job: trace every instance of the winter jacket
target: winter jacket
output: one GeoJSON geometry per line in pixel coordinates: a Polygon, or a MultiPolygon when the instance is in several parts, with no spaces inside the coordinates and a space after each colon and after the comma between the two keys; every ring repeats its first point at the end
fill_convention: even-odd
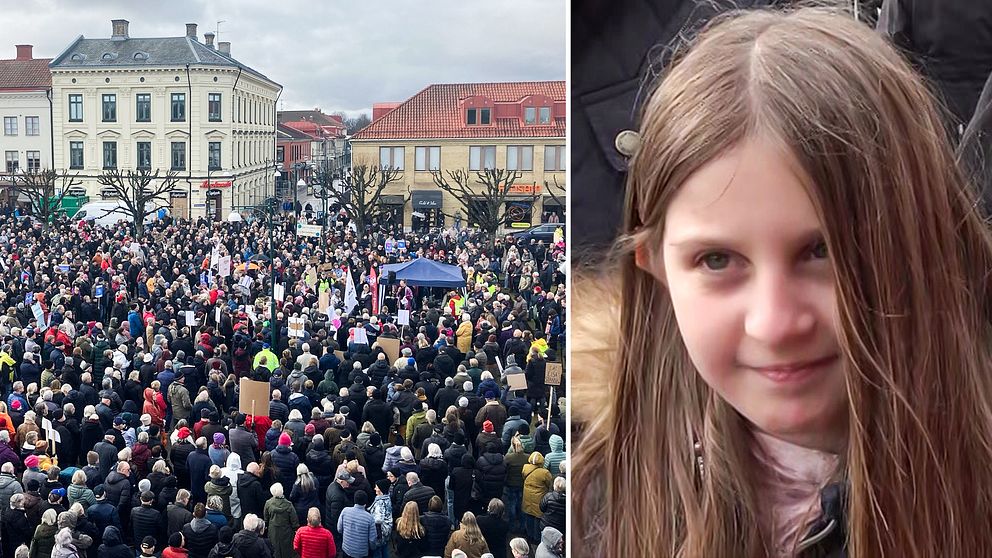
{"type": "Polygon", "coordinates": [[[10,512],[10,508],[9,504],[11,497],[15,494],[22,493],[23,489],[19,481],[13,476],[9,474],[0,474],[0,519],[6,520],[10,512]]]}
{"type": "Polygon", "coordinates": [[[450,527],[450,522],[445,514],[437,512],[428,512],[420,515],[420,520],[425,530],[424,541],[424,550],[425,554],[435,556],[440,556],[444,554],[445,547],[451,532],[450,527]]]}
{"type": "Polygon", "coordinates": [[[240,552],[234,544],[233,545],[233,539],[231,543],[218,542],[210,551],[207,558],[250,558],[241,556],[240,552]]]}
{"type": "Polygon", "coordinates": [[[232,518],[230,499],[233,489],[229,478],[222,476],[216,479],[212,479],[204,484],[204,490],[208,498],[211,496],[219,496],[223,502],[222,512],[226,518],[232,518]]]}
{"type": "Polygon", "coordinates": [[[443,496],[445,492],[445,481],[448,476],[448,469],[446,461],[442,458],[425,457],[420,463],[421,470],[420,475],[420,479],[425,486],[432,488],[436,495],[443,496]]]}
{"type": "Polygon", "coordinates": [[[377,541],[377,534],[374,517],[361,506],[357,505],[344,509],[339,517],[337,526],[342,538],[342,549],[348,556],[367,556],[369,548],[377,541]]]}
{"type": "Polygon", "coordinates": [[[330,532],[322,526],[312,527],[305,525],[297,530],[293,538],[293,548],[299,554],[300,558],[335,558],[337,554],[337,550],[334,539],[330,532]]]}
{"type": "Polygon", "coordinates": [[[258,439],[253,433],[241,427],[230,430],[229,434],[231,451],[240,456],[242,465],[255,461],[258,453],[258,439]]]}
{"type": "Polygon", "coordinates": [[[322,517],[324,526],[337,533],[337,521],[343,509],[353,504],[351,498],[337,481],[331,483],[325,494],[325,502],[324,513],[322,517]]]}
{"type": "Polygon", "coordinates": [[[290,446],[285,446],[279,445],[271,454],[272,460],[279,472],[278,480],[283,486],[284,490],[290,490],[295,481],[297,467],[299,464],[299,458],[292,450],[290,446]]]}
{"type": "Polygon", "coordinates": [[[319,483],[311,490],[304,490],[300,482],[296,482],[292,487],[291,493],[289,499],[293,504],[298,516],[299,522],[301,525],[306,523],[308,510],[312,507],[319,507],[319,483]]]}
{"type": "Polygon", "coordinates": [[[508,544],[509,524],[505,519],[499,518],[486,514],[482,514],[477,517],[478,525],[487,543],[494,558],[505,558],[508,544]]]}
{"type": "Polygon", "coordinates": [[[552,527],[563,534],[566,532],[566,498],[564,493],[553,490],[545,494],[540,503],[540,509],[543,513],[542,522],[542,527],[552,527]]]}
{"type": "Polygon", "coordinates": [[[299,525],[297,514],[291,502],[285,498],[272,497],[266,502],[263,513],[269,539],[273,546],[273,551],[274,558],[294,558],[293,542],[295,532],[299,525]]]}
{"type": "Polygon", "coordinates": [[[482,554],[489,552],[489,547],[484,539],[476,544],[469,544],[465,537],[465,532],[460,529],[452,533],[445,548],[444,554],[445,558],[450,558],[453,550],[458,549],[462,550],[466,554],[468,558],[481,558],[482,554]]]}
{"type": "MultiPolygon", "coordinates": [[[[40,524],[36,529],[30,544],[30,558],[50,558],[55,544],[54,536],[57,531],[57,525],[52,525],[40,524]]],[[[129,556],[128,558],[134,558],[129,556]]]]}
{"type": "Polygon", "coordinates": [[[428,509],[428,505],[431,498],[435,495],[435,491],[421,482],[417,484],[410,486],[404,495],[403,502],[404,507],[408,501],[417,501],[420,513],[426,513],[428,509]]]}
{"type": "Polygon", "coordinates": [[[140,543],[145,536],[152,536],[158,541],[165,541],[167,537],[163,537],[164,529],[167,523],[162,521],[162,515],[158,510],[151,506],[142,505],[131,510],[130,520],[133,536],[132,540],[140,543]]]}
{"type": "Polygon", "coordinates": [[[170,503],[166,509],[167,523],[167,535],[170,536],[174,533],[182,531],[183,527],[193,519],[192,512],[185,507],[175,503],[170,503]]]}
{"type": "Polygon", "coordinates": [[[102,543],[98,549],[98,555],[102,558],[134,558],[135,554],[124,542],[119,528],[115,526],[107,526],[102,537],[102,543]]]}
{"type": "Polygon", "coordinates": [[[487,502],[493,498],[501,498],[506,481],[507,468],[502,454],[498,453],[483,453],[476,462],[476,473],[482,493],[482,502],[487,502]]]}
{"type": "Polygon", "coordinates": [[[121,527],[121,523],[119,513],[116,507],[105,500],[98,500],[95,504],[86,509],[86,515],[89,520],[95,527],[98,534],[103,535],[107,527],[113,526],[119,530],[121,527]]]}
{"type": "Polygon", "coordinates": [[[543,456],[535,452],[531,456],[532,463],[525,464],[522,469],[522,474],[524,481],[522,510],[533,517],[542,517],[543,513],[540,508],[540,502],[544,495],[552,489],[553,478],[550,472],[544,468],[543,456]]]}
{"type": "Polygon", "coordinates": [[[243,558],[272,558],[272,548],[267,539],[262,539],[255,531],[242,530],[235,534],[232,541],[235,547],[243,558]]]}
{"type": "Polygon", "coordinates": [[[568,457],[564,450],[564,441],[560,435],[552,434],[549,443],[552,451],[544,456],[544,465],[551,473],[553,477],[559,475],[559,465],[568,457]]]}
{"type": "Polygon", "coordinates": [[[190,558],[208,558],[210,551],[218,541],[218,527],[205,518],[195,518],[183,527],[182,532],[190,558]]]}
{"type": "Polygon", "coordinates": [[[82,486],[73,484],[68,487],[67,493],[67,497],[70,505],[76,502],[80,502],[84,509],[96,503],[93,491],[85,485],[82,486]]]}
{"type": "MultiPolygon", "coordinates": [[[[188,455],[186,464],[189,475],[190,488],[193,502],[205,502],[206,498],[205,485],[209,477],[208,473],[210,468],[213,464],[206,450],[196,449],[188,455]]],[[[191,550],[191,558],[202,558],[200,557],[192,556],[191,550]]],[[[204,554],[210,550],[208,548],[204,554]]]]}
{"type": "Polygon", "coordinates": [[[506,466],[506,478],[505,482],[507,487],[522,488],[523,484],[522,468],[527,462],[528,458],[528,454],[521,452],[516,453],[511,450],[504,456],[504,463],[506,466]]]}
{"type": "Polygon", "coordinates": [[[240,505],[241,517],[245,517],[249,514],[254,514],[260,518],[263,514],[265,503],[268,495],[262,486],[260,480],[256,475],[247,472],[239,476],[237,484],[237,489],[240,505]]]}
{"type": "Polygon", "coordinates": [[[116,505],[120,511],[130,508],[131,500],[131,488],[130,480],[115,470],[109,473],[104,482],[106,501],[112,505],[116,505]]]}

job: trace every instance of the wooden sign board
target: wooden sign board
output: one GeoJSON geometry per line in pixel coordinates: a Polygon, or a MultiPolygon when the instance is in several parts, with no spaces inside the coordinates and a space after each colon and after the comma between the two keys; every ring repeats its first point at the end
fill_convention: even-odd
{"type": "Polygon", "coordinates": [[[251,380],[247,378],[241,378],[239,388],[239,412],[250,415],[265,416],[269,415],[270,387],[269,382],[263,382],[251,380]]]}
{"type": "Polygon", "coordinates": [[[546,362],[545,380],[545,384],[548,385],[561,386],[562,370],[562,364],[557,362],[546,362]]]}
{"type": "Polygon", "coordinates": [[[396,339],[380,337],[376,340],[385,353],[389,363],[393,363],[399,358],[400,352],[400,341],[396,339]]]}
{"type": "Polygon", "coordinates": [[[525,374],[521,373],[516,373],[514,374],[508,374],[506,377],[507,386],[509,391],[515,391],[527,389],[525,374]]]}

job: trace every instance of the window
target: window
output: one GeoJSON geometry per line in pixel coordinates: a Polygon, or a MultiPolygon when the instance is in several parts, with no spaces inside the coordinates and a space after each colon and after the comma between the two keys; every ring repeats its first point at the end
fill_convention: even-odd
{"type": "Polygon", "coordinates": [[[476,171],[484,169],[491,169],[495,168],[496,146],[470,146],[470,170],[476,171]]]}
{"type": "Polygon", "coordinates": [[[209,121],[214,122],[221,122],[221,93],[210,93],[208,95],[209,121]]]}
{"type": "Polygon", "coordinates": [[[209,142],[208,147],[208,168],[211,170],[221,170],[221,142],[209,142]]]}
{"type": "Polygon", "coordinates": [[[285,146],[277,146],[276,160],[279,162],[284,162],[285,160],[285,146]]]}
{"type": "Polygon", "coordinates": [[[103,143],[103,169],[117,169],[117,142],[108,141],[103,143]]]}
{"type": "Polygon", "coordinates": [[[102,120],[105,122],[116,122],[116,94],[104,94],[102,97],[102,120]]]}
{"type": "Polygon", "coordinates": [[[404,170],[404,147],[380,147],[380,166],[383,168],[392,168],[400,171],[404,170]]]}
{"type": "Polygon", "coordinates": [[[565,159],[566,153],[565,146],[545,146],[544,159],[544,171],[565,171],[565,159]]]}
{"type": "Polygon", "coordinates": [[[26,151],[27,167],[29,172],[38,172],[41,168],[41,151],[26,151]]]}
{"type": "Polygon", "coordinates": [[[171,93],[171,121],[176,122],[180,122],[185,121],[186,117],[185,110],[185,93],[171,93]]]}
{"type": "Polygon", "coordinates": [[[531,125],[536,123],[536,107],[524,107],[524,124],[531,125]]]}
{"type": "Polygon", "coordinates": [[[491,110],[490,108],[468,108],[466,116],[466,121],[468,125],[486,125],[490,124],[491,110]]]}
{"type": "Polygon", "coordinates": [[[436,147],[415,147],[415,170],[420,171],[440,170],[440,146],[436,147]]]}
{"type": "Polygon", "coordinates": [[[186,142],[171,142],[171,170],[186,170],[186,142]]]}
{"type": "Polygon", "coordinates": [[[69,94],[69,122],[83,122],[83,109],[82,94],[69,94]]]}
{"type": "Polygon", "coordinates": [[[136,94],[136,122],[151,122],[151,96],[147,93],[136,94]]]}
{"type": "Polygon", "coordinates": [[[84,165],[83,152],[83,142],[79,141],[70,142],[70,169],[82,169],[84,165]]]}
{"type": "Polygon", "coordinates": [[[508,170],[527,171],[533,170],[533,146],[507,146],[507,158],[506,167],[508,170]]]}
{"type": "Polygon", "coordinates": [[[151,142],[137,142],[137,168],[144,170],[151,170],[151,142]]]}
{"type": "Polygon", "coordinates": [[[539,120],[540,124],[551,124],[551,107],[545,107],[539,107],[539,120]]]}
{"type": "Polygon", "coordinates": [[[13,173],[17,171],[18,167],[19,159],[17,151],[5,151],[6,167],[6,173],[13,173]]]}
{"type": "Polygon", "coordinates": [[[36,136],[40,135],[40,118],[37,116],[26,116],[25,121],[26,135],[31,136],[36,136]]]}
{"type": "Polygon", "coordinates": [[[17,136],[17,116],[12,117],[4,117],[4,136],[17,136]]]}

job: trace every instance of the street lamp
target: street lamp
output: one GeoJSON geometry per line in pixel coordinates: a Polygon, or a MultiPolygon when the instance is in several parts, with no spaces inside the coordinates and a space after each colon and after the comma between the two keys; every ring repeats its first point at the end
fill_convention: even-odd
{"type": "Polygon", "coordinates": [[[276,196],[276,183],[280,177],[280,173],[276,164],[274,167],[274,183],[273,197],[269,200],[265,200],[266,208],[267,225],[269,234],[269,259],[271,278],[270,323],[271,346],[274,352],[277,345],[276,316],[276,308],[275,291],[276,279],[274,255],[274,225],[275,214],[278,203],[276,196]]]}

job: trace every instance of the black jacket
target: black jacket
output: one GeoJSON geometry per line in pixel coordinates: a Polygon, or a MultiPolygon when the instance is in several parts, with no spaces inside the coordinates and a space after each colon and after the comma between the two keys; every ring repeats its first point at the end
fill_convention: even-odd
{"type": "Polygon", "coordinates": [[[504,455],[497,453],[483,453],[476,462],[476,472],[480,487],[482,491],[482,502],[486,503],[492,498],[501,498],[506,478],[507,468],[504,462],[504,455]]]}
{"type": "Polygon", "coordinates": [[[272,558],[273,550],[267,539],[260,538],[258,534],[252,531],[242,530],[235,534],[232,541],[242,557],[249,558],[272,558]]]}
{"type": "Polygon", "coordinates": [[[167,518],[167,535],[170,536],[174,533],[181,531],[183,527],[193,519],[192,512],[186,508],[175,503],[168,504],[166,512],[167,518]]]}
{"type": "Polygon", "coordinates": [[[238,477],[237,486],[237,492],[240,503],[242,518],[251,513],[263,518],[264,506],[267,496],[262,486],[259,478],[253,474],[246,472],[238,477]]]}
{"type": "Polygon", "coordinates": [[[509,530],[509,525],[507,521],[487,514],[482,514],[477,517],[477,522],[480,529],[494,558],[506,558],[507,539],[509,530]]]}
{"type": "Polygon", "coordinates": [[[102,543],[99,547],[98,552],[100,558],[134,558],[135,554],[129,547],[124,544],[121,534],[118,528],[113,526],[107,526],[103,534],[102,543]]]}
{"type": "Polygon", "coordinates": [[[443,556],[450,533],[450,524],[446,515],[438,512],[426,512],[420,516],[420,520],[425,530],[424,541],[424,554],[434,556],[443,556]]]}
{"type": "Polygon", "coordinates": [[[132,540],[139,544],[145,536],[152,536],[158,541],[164,542],[167,538],[162,536],[165,524],[162,520],[162,515],[158,510],[150,506],[142,505],[131,510],[130,520],[133,536],[132,540]]]}
{"type": "Polygon", "coordinates": [[[332,482],[325,494],[325,502],[324,513],[322,517],[324,525],[327,528],[333,533],[339,534],[337,527],[337,521],[343,509],[352,505],[352,500],[338,482],[332,482]]]}
{"type": "Polygon", "coordinates": [[[435,491],[421,482],[408,488],[404,495],[403,502],[403,508],[410,501],[417,501],[420,513],[426,513],[428,510],[428,505],[431,498],[435,495],[435,491]]]}
{"type": "Polygon", "coordinates": [[[183,527],[182,532],[190,558],[207,558],[210,552],[218,540],[218,527],[207,519],[198,520],[194,519],[183,527]]]}
{"type": "Polygon", "coordinates": [[[109,473],[103,484],[105,488],[106,501],[111,504],[117,506],[119,513],[126,516],[126,511],[131,507],[131,486],[129,478],[125,477],[115,470],[109,473]]]}

